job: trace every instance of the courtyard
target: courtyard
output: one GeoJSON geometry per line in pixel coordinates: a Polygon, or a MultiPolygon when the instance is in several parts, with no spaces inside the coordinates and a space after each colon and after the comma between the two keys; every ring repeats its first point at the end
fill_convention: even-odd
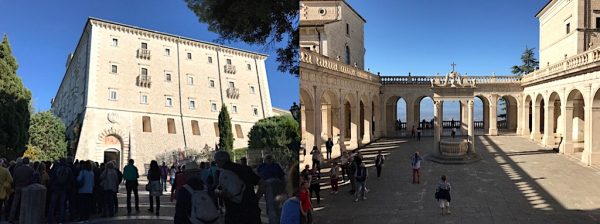
{"type": "MultiPolygon", "coordinates": [[[[361,149],[368,166],[372,166],[374,157],[378,150],[383,150],[386,157],[381,179],[377,181],[375,169],[370,167],[367,185],[369,192],[366,199],[355,203],[352,196],[348,192],[350,188],[347,183],[341,186],[340,194],[334,195],[329,194],[329,185],[323,185],[321,190],[322,200],[320,204],[313,200],[315,223],[505,223],[600,223],[600,194],[594,194],[596,186],[600,186],[600,169],[586,166],[579,161],[557,153],[551,149],[542,147],[526,138],[510,135],[493,136],[480,135],[476,137],[476,152],[483,158],[479,162],[463,165],[447,165],[434,163],[426,159],[421,164],[421,184],[411,184],[410,156],[418,150],[424,158],[433,152],[432,137],[423,138],[421,142],[408,138],[381,139],[361,149]],[[452,187],[451,215],[442,216],[433,196],[440,178],[443,174],[447,175],[452,187]]],[[[324,168],[323,175],[327,177],[328,168],[324,168]]]]}

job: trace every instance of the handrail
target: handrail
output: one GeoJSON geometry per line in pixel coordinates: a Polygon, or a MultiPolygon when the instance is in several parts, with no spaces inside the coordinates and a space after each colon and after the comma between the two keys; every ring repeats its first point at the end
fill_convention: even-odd
{"type": "Polygon", "coordinates": [[[564,59],[560,61],[553,64],[550,64],[542,68],[530,73],[523,76],[523,83],[528,83],[537,80],[542,79],[551,78],[564,71],[572,69],[583,68],[588,65],[596,62],[600,61],[600,48],[595,48],[570,57],[564,59]]]}

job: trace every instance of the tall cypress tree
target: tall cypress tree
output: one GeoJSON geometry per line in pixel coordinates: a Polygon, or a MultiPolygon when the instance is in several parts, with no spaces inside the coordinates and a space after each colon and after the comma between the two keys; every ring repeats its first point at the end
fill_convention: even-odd
{"type": "Polygon", "coordinates": [[[231,121],[227,108],[225,104],[223,104],[218,117],[218,123],[220,135],[219,140],[219,149],[227,151],[231,156],[233,152],[233,142],[234,140],[232,130],[231,121]]]}
{"type": "Polygon", "coordinates": [[[21,80],[16,73],[18,66],[16,59],[13,57],[10,45],[6,33],[0,45],[0,156],[6,156],[10,158],[14,158],[24,152],[25,146],[28,140],[28,136],[30,117],[30,109],[31,93],[28,89],[24,87],[21,80]]]}

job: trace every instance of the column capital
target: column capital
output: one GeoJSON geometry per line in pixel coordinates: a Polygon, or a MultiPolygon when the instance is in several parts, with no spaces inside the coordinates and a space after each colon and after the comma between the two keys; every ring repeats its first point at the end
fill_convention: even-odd
{"type": "Polygon", "coordinates": [[[473,107],[474,105],[474,100],[468,100],[467,104],[468,104],[469,107],[473,107]]]}

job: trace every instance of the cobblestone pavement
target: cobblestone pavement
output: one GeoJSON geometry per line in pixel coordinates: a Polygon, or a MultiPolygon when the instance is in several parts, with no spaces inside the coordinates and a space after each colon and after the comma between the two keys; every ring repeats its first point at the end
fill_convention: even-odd
{"type": "MultiPolygon", "coordinates": [[[[367,199],[355,203],[352,196],[348,192],[350,188],[347,183],[340,188],[340,194],[334,195],[329,194],[329,186],[324,186],[321,191],[322,201],[318,206],[313,198],[315,223],[378,223],[465,223],[600,223],[600,194],[597,193],[600,186],[600,171],[595,168],[587,167],[579,162],[537,145],[524,138],[516,136],[477,136],[476,147],[477,151],[482,157],[482,161],[466,165],[443,165],[424,160],[422,164],[420,184],[411,184],[410,156],[417,150],[426,157],[431,151],[432,138],[423,138],[421,142],[408,139],[386,139],[378,141],[361,150],[370,167],[377,150],[383,150],[387,156],[381,179],[377,180],[374,168],[370,168],[367,184],[369,191],[367,199]],[[442,173],[447,175],[452,187],[451,215],[442,216],[433,195],[442,173]]],[[[324,176],[329,169],[323,168],[324,176]]]]}

